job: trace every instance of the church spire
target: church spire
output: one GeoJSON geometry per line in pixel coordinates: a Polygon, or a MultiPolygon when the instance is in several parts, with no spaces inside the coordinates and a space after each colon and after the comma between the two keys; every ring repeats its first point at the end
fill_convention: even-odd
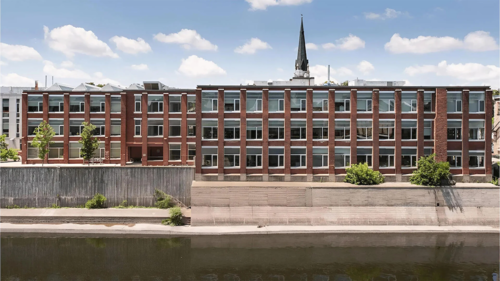
{"type": "Polygon", "coordinates": [[[303,24],[303,18],[301,14],[301,25],[300,29],[299,42],[297,58],[295,64],[295,77],[308,77],[309,75],[309,68],[306,51],[306,47],[304,31],[303,24]]]}

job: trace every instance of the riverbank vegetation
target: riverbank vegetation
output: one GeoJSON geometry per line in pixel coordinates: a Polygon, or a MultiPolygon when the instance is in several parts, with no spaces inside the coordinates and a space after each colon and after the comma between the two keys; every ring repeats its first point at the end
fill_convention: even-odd
{"type": "Polygon", "coordinates": [[[368,167],[368,163],[363,163],[359,164],[354,164],[350,167],[346,169],[346,176],[343,182],[345,182],[357,185],[375,185],[383,183],[385,179],[383,175],[378,171],[374,171],[368,167]]]}
{"type": "Polygon", "coordinates": [[[410,178],[410,182],[417,185],[432,186],[450,185],[452,182],[450,178],[451,175],[449,162],[444,161],[442,162],[437,162],[435,159],[435,154],[430,154],[432,155],[422,157],[418,160],[417,165],[417,170],[415,170],[410,178]]]}

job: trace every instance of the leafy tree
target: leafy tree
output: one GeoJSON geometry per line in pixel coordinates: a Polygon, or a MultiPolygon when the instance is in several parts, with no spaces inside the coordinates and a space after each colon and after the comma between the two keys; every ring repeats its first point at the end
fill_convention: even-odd
{"type": "Polygon", "coordinates": [[[81,123],[84,127],[81,134],[81,138],[78,143],[82,144],[82,147],[80,153],[80,155],[83,159],[88,161],[88,165],[90,165],[90,160],[93,156],[95,151],[99,148],[99,145],[100,141],[96,138],[94,136],[94,131],[96,128],[93,124],[85,122],[81,123]]]}
{"type": "Polygon", "coordinates": [[[348,86],[348,80],[345,81],[340,83],[339,82],[339,86],[348,86]]]}
{"type": "Polygon", "coordinates": [[[42,167],[49,150],[49,146],[53,143],[52,138],[54,137],[55,133],[54,129],[44,120],[40,124],[34,131],[35,136],[32,142],[32,146],[37,147],[38,149],[38,156],[42,161],[42,167]]]}
{"type": "Polygon", "coordinates": [[[8,146],[5,140],[6,139],[6,135],[0,135],[0,150],[8,149],[7,148],[8,146]]]}
{"type": "Polygon", "coordinates": [[[432,155],[422,157],[419,159],[417,164],[418,168],[412,175],[410,178],[410,182],[413,184],[428,186],[440,186],[444,180],[448,180],[449,176],[451,175],[449,163],[444,161],[442,162],[437,162],[435,159],[435,154],[430,154],[432,155]]]}
{"type": "Polygon", "coordinates": [[[359,164],[354,164],[350,167],[346,169],[346,176],[343,182],[359,185],[370,185],[383,183],[385,178],[379,171],[374,171],[368,167],[368,163],[363,163],[359,164]]]}
{"type": "Polygon", "coordinates": [[[19,158],[17,151],[19,150],[11,148],[9,149],[4,149],[0,150],[0,160],[5,161],[9,160],[7,159],[11,159],[18,162],[19,158]]]}
{"type": "Polygon", "coordinates": [[[493,96],[498,95],[500,95],[500,94],[499,90],[493,90],[492,93],[493,96]]]}

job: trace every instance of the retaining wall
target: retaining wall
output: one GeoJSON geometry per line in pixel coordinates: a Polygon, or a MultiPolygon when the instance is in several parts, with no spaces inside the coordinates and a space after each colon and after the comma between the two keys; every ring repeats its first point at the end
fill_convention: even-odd
{"type": "Polygon", "coordinates": [[[123,200],[127,200],[129,205],[153,206],[155,201],[153,195],[156,188],[171,195],[189,207],[191,203],[191,186],[194,175],[194,168],[190,167],[0,167],[0,206],[4,208],[9,205],[17,205],[21,207],[48,207],[55,203],[62,207],[74,207],[84,204],[98,192],[107,197],[107,207],[118,206],[123,200]]]}

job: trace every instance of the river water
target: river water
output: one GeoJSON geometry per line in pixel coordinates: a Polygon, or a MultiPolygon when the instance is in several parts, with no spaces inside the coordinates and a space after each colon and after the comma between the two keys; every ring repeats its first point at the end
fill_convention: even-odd
{"type": "Polygon", "coordinates": [[[1,235],[1,280],[202,280],[206,281],[273,280],[277,281],[294,280],[323,281],[374,280],[404,280],[408,281],[443,280],[491,280],[500,281],[497,277],[499,270],[499,235],[489,234],[474,235],[456,234],[316,234],[308,235],[205,236],[164,238],[130,237],[72,237],[1,235]]]}

